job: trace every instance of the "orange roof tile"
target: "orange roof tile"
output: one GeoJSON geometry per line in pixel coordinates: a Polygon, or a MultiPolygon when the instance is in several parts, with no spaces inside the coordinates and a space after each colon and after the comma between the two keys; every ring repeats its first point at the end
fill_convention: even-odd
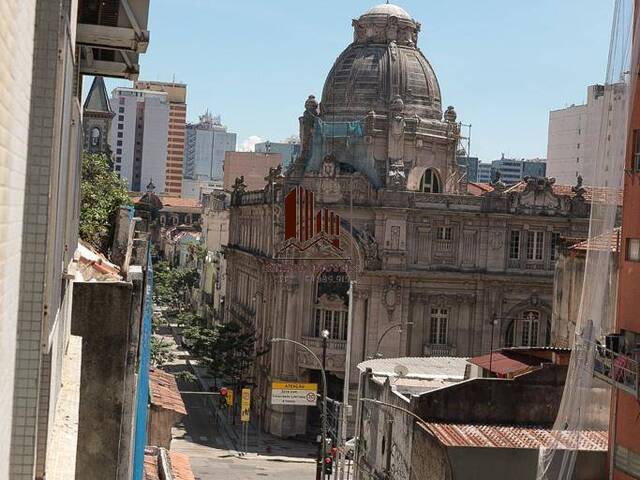
{"type": "MultiPolygon", "coordinates": [[[[584,186],[585,190],[584,199],[588,202],[596,201],[597,202],[614,202],[618,205],[622,205],[623,195],[623,190],[620,188],[584,186]]],[[[554,194],[559,195],[563,195],[571,197],[575,196],[572,185],[553,184],[552,189],[554,194]]],[[[526,188],[527,182],[524,180],[509,187],[505,192],[521,192],[526,188]]]]}
{"type": "Polygon", "coordinates": [[[171,410],[186,416],[187,413],[176,383],[175,378],[172,374],[163,371],[159,369],[151,369],[149,378],[150,390],[150,401],[151,405],[167,410],[171,410]]]}
{"type": "MultiPolygon", "coordinates": [[[[197,208],[201,207],[200,199],[177,197],[178,196],[162,195],[158,195],[164,207],[180,207],[197,208]]],[[[135,196],[131,196],[131,200],[132,200],[134,204],[139,202],[142,196],[136,194],[135,196]]]]}
{"type": "Polygon", "coordinates": [[[518,448],[528,449],[549,448],[553,446],[556,439],[560,448],[573,448],[577,446],[579,450],[598,451],[607,451],[608,439],[608,431],[582,431],[578,432],[562,431],[555,431],[541,426],[511,426],[489,425],[435,423],[426,423],[428,430],[440,440],[445,446],[460,447],[518,448]]]}
{"type": "Polygon", "coordinates": [[[467,187],[467,192],[472,195],[480,196],[486,193],[493,191],[494,189],[490,184],[484,183],[472,182],[468,182],[467,187]]]}
{"type": "Polygon", "coordinates": [[[169,454],[172,466],[174,480],[195,480],[195,479],[188,456],[176,452],[170,451],[169,454]]]}
{"type": "Polygon", "coordinates": [[[145,448],[144,461],[144,480],[160,480],[158,469],[157,458],[157,453],[156,449],[147,447],[145,448]]]}
{"type": "Polygon", "coordinates": [[[621,235],[621,227],[614,228],[614,230],[580,242],[570,247],[569,250],[586,251],[592,250],[593,251],[604,251],[608,250],[615,253],[620,251],[621,235]]]}

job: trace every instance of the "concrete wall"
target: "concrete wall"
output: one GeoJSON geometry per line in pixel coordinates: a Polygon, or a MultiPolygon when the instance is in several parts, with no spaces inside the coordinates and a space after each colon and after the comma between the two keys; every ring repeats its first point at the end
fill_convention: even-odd
{"type": "Polygon", "coordinates": [[[0,33],[0,70],[4,72],[0,77],[0,162],[0,286],[0,363],[3,367],[0,373],[0,421],[0,478],[8,478],[13,399],[14,368],[20,284],[19,280],[22,248],[23,216],[29,125],[36,0],[7,0],[0,2],[0,18],[4,19],[0,33]]]}
{"type": "Polygon", "coordinates": [[[78,450],[76,476],[78,480],[90,478],[109,480],[124,478],[116,475],[119,460],[126,450],[121,444],[121,425],[131,423],[131,412],[127,413],[124,406],[133,404],[126,398],[133,393],[125,388],[128,356],[131,337],[131,319],[133,296],[133,287],[131,283],[109,282],[75,283],[72,334],[82,336],[82,361],[78,434],[78,450]]]}
{"type": "Polygon", "coordinates": [[[559,406],[563,391],[567,367],[549,365],[539,370],[512,380],[488,379],[473,379],[412,399],[412,407],[417,415],[426,420],[436,422],[469,423],[509,424],[517,418],[518,424],[553,425],[559,406]]]}
{"type": "Polygon", "coordinates": [[[167,99],[154,95],[146,98],[145,103],[143,144],[142,167],[140,183],[141,189],[146,187],[151,180],[155,184],[157,192],[162,193],[166,191],[167,150],[168,146],[169,122],[169,115],[170,105],[165,101],[167,99]]]}
{"type": "Polygon", "coordinates": [[[224,163],[224,190],[231,191],[236,178],[243,176],[248,191],[263,189],[267,183],[264,179],[267,175],[270,168],[276,167],[282,163],[282,155],[277,153],[272,154],[249,152],[226,152],[224,163]]]}

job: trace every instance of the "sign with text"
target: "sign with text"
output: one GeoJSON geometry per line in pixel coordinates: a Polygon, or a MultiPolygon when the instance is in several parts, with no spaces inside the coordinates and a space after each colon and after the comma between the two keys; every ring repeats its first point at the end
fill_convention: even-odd
{"type": "Polygon", "coordinates": [[[315,406],[317,401],[317,384],[313,383],[274,382],[272,383],[271,400],[272,405],[290,405],[315,406]]]}
{"type": "Polygon", "coordinates": [[[250,405],[251,401],[250,394],[250,389],[244,388],[241,395],[241,422],[250,422],[250,405]]]}
{"type": "Polygon", "coordinates": [[[234,395],[233,390],[228,390],[226,397],[226,402],[229,407],[233,406],[233,397],[234,395]]]}

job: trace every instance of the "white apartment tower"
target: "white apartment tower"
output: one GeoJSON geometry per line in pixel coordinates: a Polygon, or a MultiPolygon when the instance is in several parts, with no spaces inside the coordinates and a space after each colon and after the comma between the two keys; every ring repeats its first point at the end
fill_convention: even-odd
{"type": "Polygon", "coordinates": [[[157,193],[167,191],[166,185],[170,106],[167,93],[163,92],[130,88],[117,88],[113,90],[111,104],[115,113],[111,130],[111,145],[114,161],[114,168],[126,181],[131,191],[142,191],[151,182],[155,185],[157,193]]]}
{"type": "Polygon", "coordinates": [[[204,181],[219,180],[223,179],[223,165],[226,151],[236,151],[236,134],[227,131],[227,127],[221,124],[220,116],[213,117],[209,112],[205,112],[196,124],[186,124],[186,138],[184,156],[184,178],[191,180],[204,181]]]}
{"type": "Polygon", "coordinates": [[[547,176],[556,178],[557,183],[564,184],[574,184],[580,174],[586,185],[595,185],[595,164],[599,148],[598,142],[601,137],[601,129],[609,127],[602,123],[606,109],[621,98],[616,92],[616,86],[606,87],[602,85],[590,85],[588,89],[587,103],[580,105],[573,105],[563,109],[551,111],[549,117],[547,161],[547,176]]]}

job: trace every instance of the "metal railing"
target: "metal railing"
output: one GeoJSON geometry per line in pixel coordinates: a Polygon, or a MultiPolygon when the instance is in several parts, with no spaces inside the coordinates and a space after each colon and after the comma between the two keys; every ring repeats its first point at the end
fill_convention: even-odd
{"type": "MultiPolygon", "coordinates": [[[[329,338],[327,341],[327,350],[337,350],[342,351],[346,350],[346,340],[342,340],[332,339],[329,338]]],[[[322,338],[314,337],[302,336],[302,342],[306,345],[311,348],[322,348],[323,340],[322,338]]]]}
{"type": "Polygon", "coordinates": [[[595,349],[594,368],[594,376],[595,376],[618,388],[623,390],[637,398],[639,397],[640,365],[639,362],[625,355],[606,348],[599,344],[590,344],[595,349]]]}
{"type": "Polygon", "coordinates": [[[444,344],[425,344],[423,350],[425,356],[440,357],[444,357],[453,355],[454,350],[452,346],[444,344]]]}

